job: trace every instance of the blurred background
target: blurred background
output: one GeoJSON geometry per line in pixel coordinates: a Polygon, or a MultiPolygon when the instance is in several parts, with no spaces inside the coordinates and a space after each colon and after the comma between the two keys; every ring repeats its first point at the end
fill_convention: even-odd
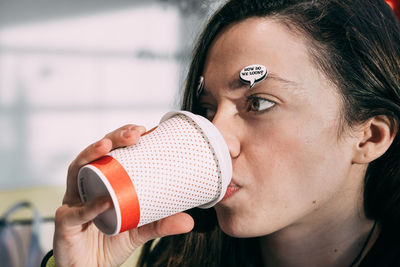
{"type": "Polygon", "coordinates": [[[0,168],[1,172],[0,189],[7,189],[47,185],[64,185],[67,165],[84,147],[100,138],[106,133],[127,123],[143,124],[148,127],[153,127],[167,110],[179,108],[179,93],[182,87],[194,41],[204,22],[218,1],[185,0],[112,0],[61,1],[45,0],[0,0],[0,168]]]}
{"type": "MultiPolygon", "coordinates": [[[[50,227],[41,238],[45,249],[51,248],[52,220],[56,208],[61,204],[68,165],[83,148],[102,137],[108,132],[128,123],[145,125],[148,129],[156,125],[163,114],[170,110],[179,108],[180,95],[195,39],[208,18],[224,1],[202,0],[81,0],[58,1],[50,0],[0,0],[0,217],[14,203],[25,200],[33,204],[50,227]]],[[[26,211],[13,215],[13,222],[28,226],[32,216],[30,212],[26,211]]]]}

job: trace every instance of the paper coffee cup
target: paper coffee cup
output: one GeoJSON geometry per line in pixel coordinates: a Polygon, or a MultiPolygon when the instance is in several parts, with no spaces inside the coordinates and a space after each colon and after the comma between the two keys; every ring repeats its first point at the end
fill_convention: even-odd
{"type": "Polygon", "coordinates": [[[232,164],[228,148],[222,136],[213,124],[203,117],[186,111],[178,111],[165,114],[161,120],[159,125],[142,136],[136,145],[114,150],[107,155],[81,168],[78,175],[78,188],[82,201],[88,201],[100,196],[110,196],[115,207],[94,218],[95,225],[104,233],[108,235],[114,235],[195,207],[210,208],[222,199],[232,176],[232,164]]]}

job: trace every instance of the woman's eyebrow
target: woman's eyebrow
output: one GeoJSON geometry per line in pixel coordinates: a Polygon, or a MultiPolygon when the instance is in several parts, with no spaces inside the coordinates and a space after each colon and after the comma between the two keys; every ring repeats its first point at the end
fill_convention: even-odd
{"type": "MultiPolygon", "coordinates": [[[[278,75],[274,73],[268,73],[268,75],[265,80],[257,84],[252,88],[250,88],[250,85],[242,82],[239,78],[230,82],[228,85],[231,90],[233,91],[240,90],[244,90],[253,91],[258,88],[258,87],[264,83],[268,82],[270,80],[282,85],[282,88],[285,88],[290,90],[291,91],[302,91],[302,87],[296,82],[283,78],[278,75]]],[[[204,89],[201,95],[205,97],[211,95],[209,91],[208,91],[206,87],[204,87],[204,89]]]]}
{"type": "Polygon", "coordinates": [[[302,87],[297,82],[280,77],[280,76],[273,73],[269,73],[271,74],[268,74],[267,78],[271,79],[279,83],[280,83],[286,87],[292,89],[301,89],[302,87]]]}
{"type": "Polygon", "coordinates": [[[257,84],[252,88],[250,88],[250,85],[242,82],[240,79],[235,80],[229,83],[229,87],[233,90],[244,89],[253,90],[257,88],[257,85],[260,85],[270,80],[272,80],[275,82],[282,84],[283,87],[286,88],[293,90],[297,90],[301,89],[301,86],[297,83],[293,81],[285,79],[274,73],[268,73],[267,77],[261,82],[257,84]]]}

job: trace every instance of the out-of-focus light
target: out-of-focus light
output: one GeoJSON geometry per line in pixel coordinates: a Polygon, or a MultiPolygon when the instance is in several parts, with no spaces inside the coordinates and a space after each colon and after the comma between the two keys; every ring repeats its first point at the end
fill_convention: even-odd
{"type": "Polygon", "coordinates": [[[386,0],[386,2],[393,10],[394,8],[394,3],[392,1],[388,0],[386,0]]]}
{"type": "Polygon", "coordinates": [[[180,65],[178,61],[183,54],[181,34],[182,15],[176,7],[167,7],[154,3],[150,3],[123,9],[46,20],[0,27],[0,189],[55,184],[64,186],[66,167],[79,151],[88,144],[114,129],[129,123],[143,125],[149,128],[157,124],[162,115],[171,109],[176,109],[174,96],[178,94],[180,65]]]}
{"type": "Polygon", "coordinates": [[[386,0],[386,3],[392,8],[399,20],[400,20],[400,0],[386,0]]]}

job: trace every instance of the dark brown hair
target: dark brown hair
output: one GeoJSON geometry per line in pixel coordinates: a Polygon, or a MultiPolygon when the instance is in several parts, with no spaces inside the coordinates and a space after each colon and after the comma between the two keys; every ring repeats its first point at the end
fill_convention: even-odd
{"type": "MultiPolygon", "coordinates": [[[[384,0],[231,0],[224,5],[211,19],[201,35],[195,49],[187,78],[182,104],[182,109],[200,113],[195,93],[199,78],[202,74],[206,55],[211,44],[218,34],[227,26],[250,17],[270,17],[276,19],[302,35],[310,44],[309,52],[316,65],[338,89],[342,97],[343,109],[343,125],[350,127],[378,115],[383,115],[387,117],[396,136],[392,144],[383,156],[369,164],[365,178],[364,195],[364,208],[367,217],[378,222],[384,231],[396,231],[400,222],[400,141],[398,129],[400,122],[400,25],[393,12],[384,0]]],[[[144,246],[139,266],[257,266],[262,265],[256,238],[238,239],[223,234],[217,224],[214,209],[206,210],[194,209],[188,212],[195,218],[195,229],[191,233],[163,238],[156,243],[149,242],[144,246]]]]}

